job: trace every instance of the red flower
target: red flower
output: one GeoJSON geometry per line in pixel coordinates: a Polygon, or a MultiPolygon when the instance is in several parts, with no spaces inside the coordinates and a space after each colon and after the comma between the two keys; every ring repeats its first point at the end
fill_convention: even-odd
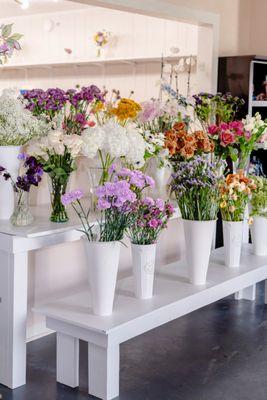
{"type": "Polygon", "coordinates": [[[225,147],[234,143],[235,143],[235,135],[230,131],[222,131],[220,135],[220,142],[221,146],[225,147]]]}

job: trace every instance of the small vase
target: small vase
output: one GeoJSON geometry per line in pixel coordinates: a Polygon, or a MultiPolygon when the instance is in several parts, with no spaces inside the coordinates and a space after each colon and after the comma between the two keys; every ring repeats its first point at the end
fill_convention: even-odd
{"type": "Polygon", "coordinates": [[[184,232],[185,236],[186,254],[190,282],[194,285],[204,285],[206,281],[207,274],[212,245],[216,224],[216,220],[206,221],[183,220],[184,232]]]}
{"type": "Polygon", "coordinates": [[[91,242],[84,238],[85,247],[87,256],[88,266],[88,273],[91,290],[93,313],[97,315],[105,316],[112,315],[115,292],[121,245],[119,241],[109,242],[91,242]]]}
{"type": "MultiPolygon", "coordinates": [[[[21,147],[19,146],[0,146],[0,166],[4,167],[11,175],[16,181],[19,172],[20,162],[18,157],[21,147]]],[[[11,215],[13,214],[14,208],[14,195],[12,186],[10,181],[5,181],[3,177],[0,177],[0,219],[6,220],[10,219],[11,215]]]]}
{"type": "Polygon", "coordinates": [[[49,175],[50,198],[52,211],[50,216],[50,220],[53,222],[59,223],[66,222],[69,220],[65,206],[62,204],[61,200],[61,196],[65,194],[66,193],[70,175],[68,175],[63,179],[56,176],[53,176],[49,175]]]}
{"type": "Polygon", "coordinates": [[[243,229],[244,221],[223,221],[223,236],[225,255],[225,265],[231,268],[238,268],[240,264],[240,260],[243,238],[243,229]]]}
{"type": "Polygon", "coordinates": [[[134,278],[134,286],[135,294],[136,298],[143,299],[147,299],[152,298],[153,294],[154,276],[155,269],[156,247],[156,242],[155,244],[143,245],[133,244],[131,245],[132,249],[133,274],[134,278]]]}
{"type": "Polygon", "coordinates": [[[10,219],[12,225],[19,227],[30,225],[33,222],[34,218],[30,211],[29,206],[29,192],[28,192],[21,190],[14,191],[14,200],[15,202],[14,211],[10,219]]]}
{"type": "Polygon", "coordinates": [[[101,167],[89,167],[88,170],[89,185],[91,209],[94,211],[96,210],[97,198],[95,194],[96,189],[99,185],[103,185],[108,179],[109,175],[107,171],[101,167]]]}
{"type": "Polygon", "coordinates": [[[258,256],[266,256],[267,254],[267,219],[266,217],[258,216],[254,216],[253,218],[253,222],[250,228],[251,230],[252,241],[253,247],[253,254],[254,254],[258,256]]]}

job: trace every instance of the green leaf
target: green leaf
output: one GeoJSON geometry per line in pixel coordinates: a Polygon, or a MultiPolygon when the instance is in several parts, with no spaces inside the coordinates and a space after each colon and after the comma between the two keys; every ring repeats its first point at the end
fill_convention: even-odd
{"type": "Polygon", "coordinates": [[[13,33],[15,34],[11,34],[13,35],[9,37],[9,39],[18,41],[19,40],[25,35],[18,33],[13,33]]]}
{"type": "Polygon", "coordinates": [[[4,25],[4,27],[2,29],[2,36],[5,38],[9,37],[12,31],[12,28],[13,24],[6,24],[8,25],[4,25]]]}

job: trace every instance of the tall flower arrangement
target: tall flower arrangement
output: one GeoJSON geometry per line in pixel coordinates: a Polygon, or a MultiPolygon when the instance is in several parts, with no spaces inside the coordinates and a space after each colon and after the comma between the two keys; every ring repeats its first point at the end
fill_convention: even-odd
{"type": "Polygon", "coordinates": [[[249,176],[249,177],[253,182],[255,186],[255,190],[253,190],[252,195],[250,202],[250,207],[251,209],[250,214],[252,217],[255,216],[261,216],[267,218],[267,179],[266,177],[258,176],[249,176]]]}
{"type": "Polygon", "coordinates": [[[44,171],[49,175],[51,182],[51,200],[52,212],[50,218],[52,222],[64,222],[68,220],[68,216],[64,207],[61,202],[61,197],[66,191],[68,182],[71,172],[75,170],[76,168],[75,160],[80,153],[83,143],[79,135],[68,135],[59,130],[57,131],[51,131],[48,135],[37,142],[31,144],[28,149],[28,152],[36,157],[38,161],[42,164],[44,171]]]}
{"type": "Polygon", "coordinates": [[[47,126],[33,116],[30,111],[26,110],[25,109],[22,103],[17,97],[16,91],[5,89],[0,96],[0,146],[19,146],[27,143],[33,139],[45,135],[47,132],[47,126]]]}

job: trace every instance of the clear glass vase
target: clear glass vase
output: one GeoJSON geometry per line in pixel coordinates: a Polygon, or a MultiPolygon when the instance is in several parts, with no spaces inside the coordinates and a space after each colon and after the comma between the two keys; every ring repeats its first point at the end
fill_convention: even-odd
{"type": "Polygon", "coordinates": [[[34,218],[30,211],[29,206],[29,192],[24,191],[20,189],[21,190],[14,190],[14,211],[10,219],[12,225],[19,227],[30,225],[33,222],[34,218]]]}
{"type": "Polygon", "coordinates": [[[52,212],[51,210],[50,220],[53,222],[60,223],[67,222],[69,219],[66,209],[66,207],[62,204],[61,200],[61,196],[65,194],[67,190],[70,175],[66,175],[65,177],[61,176],[54,176],[49,173],[49,179],[50,197],[52,212]]]}
{"type": "Polygon", "coordinates": [[[96,188],[101,185],[102,185],[108,180],[109,176],[108,171],[101,167],[89,167],[88,170],[89,185],[90,197],[90,205],[92,210],[94,211],[96,210],[97,198],[95,194],[96,188]]]}

